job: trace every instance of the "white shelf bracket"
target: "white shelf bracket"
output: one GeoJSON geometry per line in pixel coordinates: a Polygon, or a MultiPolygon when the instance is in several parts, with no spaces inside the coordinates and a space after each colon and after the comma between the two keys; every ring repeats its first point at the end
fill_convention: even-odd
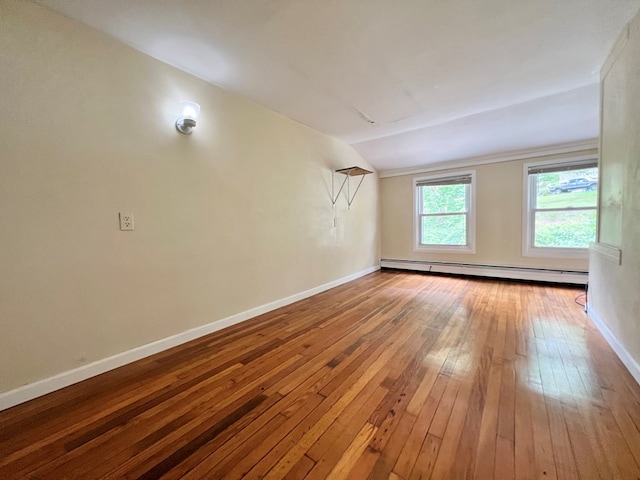
{"type": "Polygon", "coordinates": [[[360,188],[366,174],[374,173],[359,167],[347,167],[349,168],[338,169],[332,172],[332,205],[334,209],[338,199],[346,183],[347,189],[347,201],[349,209],[354,200],[356,195],[360,188]],[[345,177],[337,193],[335,193],[335,173],[340,173],[346,176],[345,177]],[[356,188],[352,196],[350,192],[350,176],[360,176],[360,179],[356,188]]]}
{"type": "Polygon", "coordinates": [[[348,182],[349,176],[345,176],[345,177],[340,187],[340,188],[336,194],[334,194],[335,176],[335,172],[332,172],[332,205],[335,209],[335,205],[346,183],[348,182]]]}

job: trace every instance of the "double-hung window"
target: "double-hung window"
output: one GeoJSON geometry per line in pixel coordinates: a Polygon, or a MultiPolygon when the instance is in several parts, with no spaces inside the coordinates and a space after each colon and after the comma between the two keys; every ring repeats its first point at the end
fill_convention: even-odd
{"type": "Polygon", "coordinates": [[[524,238],[523,254],[529,256],[570,257],[587,257],[589,243],[596,240],[598,177],[597,158],[525,164],[525,209],[523,234],[524,238]]]}
{"type": "Polygon", "coordinates": [[[474,253],[475,249],[475,224],[473,196],[474,192],[475,175],[474,171],[444,175],[440,175],[418,178],[414,179],[415,205],[416,212],[415,219],[415,248],[420,251],[443,252],[474,253]]]}

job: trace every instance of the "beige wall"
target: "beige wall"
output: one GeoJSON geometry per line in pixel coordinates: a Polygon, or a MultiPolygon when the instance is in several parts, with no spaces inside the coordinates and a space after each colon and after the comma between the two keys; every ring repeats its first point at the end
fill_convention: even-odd
{"type": "Polygon", "coordinates": [[[617,340],[636,363],[640,365],[640,247],[640,36],[640,14],[636,16],[623,32],[602,73],[602,129],[601,182],[602,196],[600,212],[599,241],[621,249],[621,266],[592,251],[591,256],[589,308],[591,312],[604,321],[617,340]]]}
{"type": "Polygon", "coordinates": [[[144,55],[82,25],[25,2],[0,0],[0,246],[0,393],[23,385],[344,277],[377,265],[379,254],[377,175],[368,175],[349,212],[343,197],[338,203],[339,228],[334,228],[330,194],[332,169],[354,165],[369,166],[348,146],[144,55]],[[178,134],[174,127],[179,100],[192,99],[202,104],[201,119],[191,137],[178,134]],[[118,211],[134,212],[136,228],[132,233],[118,230],[118,211]]]}
{"type": "MultiPolygon", "coordinates": [[[[476,170],[476,254],[414,252],[413,218],[414,214],[413,199],[413,179],[433,173],[382,178],[380,181],[381,213],[382,259],[391,259],[456,262],[463,263],[560,269],[584,271],[588,270],[588,261],[584,259],[528,257],[522,256],[523,188],[523,169],[525,163],[535,160],[549,159],[553,157],[484,164],[458,169],[466,171],[476,170]]],[[[441,172],[455,172],[456,170],[444,170],[441,172]]],[[[596,153],[590,150],[582,153],[596,153]]]]}

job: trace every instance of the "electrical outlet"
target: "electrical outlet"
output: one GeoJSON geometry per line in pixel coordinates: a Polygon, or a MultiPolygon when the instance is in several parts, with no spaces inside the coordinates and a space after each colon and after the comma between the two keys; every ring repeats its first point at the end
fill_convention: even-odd
{"type": "Polygon", "coordinates": [[[120,212],[119,214],[120,220],[120,230],[123,231],[130,231],[134,230],[134,218],[133,213],[124,213],[120,212]]]}
{"type": "Polygon", "coordinates": [[[333,225],[334,227],[338,227],[339,225],[339,219],[338,217],[334,217],[333,221],[333,225]]]}

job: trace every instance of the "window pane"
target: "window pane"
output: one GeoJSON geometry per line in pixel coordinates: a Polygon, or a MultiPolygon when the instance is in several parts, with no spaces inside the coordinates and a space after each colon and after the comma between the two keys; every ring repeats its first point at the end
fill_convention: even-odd
{"type": "Polygon", "coordinates": [[[466,211],[466,197],[467,185],[446,185],[444,186],[433,186],[421,187],[422,195],[422,213],[461,213],[466,211]]]}
{"type": "Polygon", "coordinates": [[[596,231],[596,210],[590,210],[588,211],[536,212],[535,217],[535,232],[534,247],[543,247],[582,248],[588,248],[590,242],[595,241],[596,231]]]}
{"type": "Polygon", "coordinates": [[[540,174],[535,175],[534,181],[537,185],[536,208],[540,209],[555,208],[584,207],[596,207],[597,203],[598,173],[598,168],[591,168],[587,169],[575,170],[565,172],[559,172],[540,174]]]}
{"type": "Polygon", "coordinates": [[[422,236],[421,243],[427,245],[466,245],[466,214],[458,215],[434,216],[422,217],[422,236]]]}

